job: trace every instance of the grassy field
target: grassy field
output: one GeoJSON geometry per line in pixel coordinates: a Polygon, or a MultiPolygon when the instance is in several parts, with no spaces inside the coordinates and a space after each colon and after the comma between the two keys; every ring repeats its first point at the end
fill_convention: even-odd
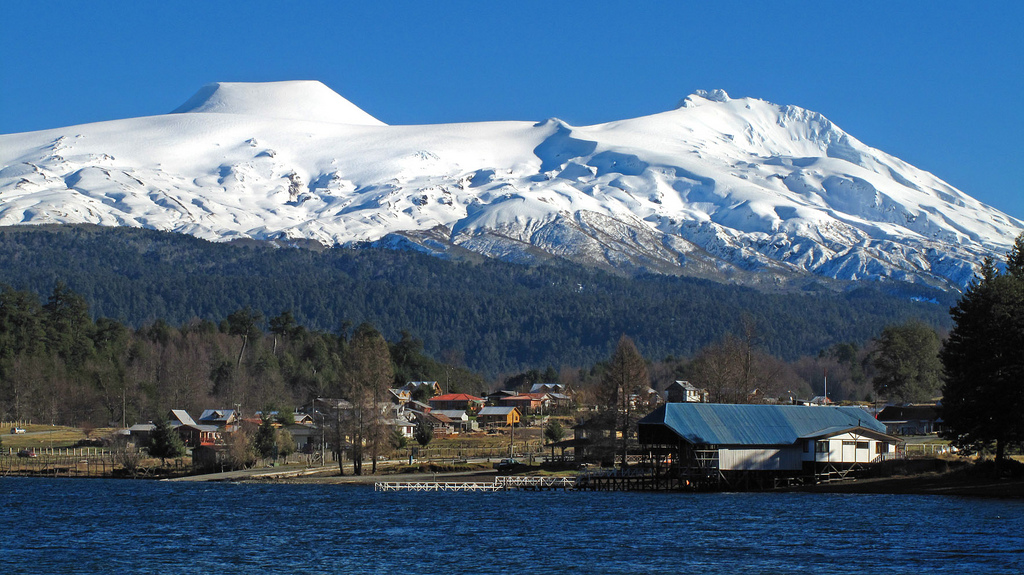
{"type": "MultiPolygon", "coordinates": [[[[26,434],[11,434],[10,430],[15,424],[5,422],[0,424],[0,446],[5,452],[10,449],[16,450],[31,448],[37,449],[46,448],[65,448],[72,447],[80,440],[88,438],[82,429],[62,426],[54,426],[38,424],[24,424],[18,426],[26,430],[26,434]]],[[[105,428],[91,431],[90,437],[103,437],[114,433],[114,428],[105,428]]]]}

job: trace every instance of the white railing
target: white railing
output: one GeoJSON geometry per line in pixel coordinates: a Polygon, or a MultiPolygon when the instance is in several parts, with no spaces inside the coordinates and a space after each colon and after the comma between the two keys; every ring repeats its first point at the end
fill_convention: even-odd
{"type": "Polygon", "coordinates": [[[890,452],[882,453],[876,456],[871,462],[872,464],[879,463],[886,461],[889,461],[906,459],[906,454],[899,452],[892,451],[890,452]]]}
{"type": "Polygon", "coordinates": [[[936,443],[915,443],[913,444],[905,444],[904,449],[907,457],[918,456],[936,455],[941,454],[951,454],[957,452],[951,445],[936,443]]]}
{"type": "Polygon", "coordinates": [[[566,477],[542,477],[520,476],[498,476],[495,480],[495,484],[501,485],[505,488],[550,489],[560,488],[561,489],[570,489],[575,487],[576,478],[566,477]]]}
{"type": "Polygon", "coordinates": [[[566,477],[497,476],[492,482],[440,482],[436,481],[424,482],[375,482],[375,490],[381,491],[499,491],[519,489],[575,489],[576,478],[566,477]]]}
{"type": "Polygon", "coordinates": [[[375,491],[493,491],[505,489],[496,483],[472,482],[460,482],[456,483],[436,482],[377,482],[375,485],[375,491]]]}

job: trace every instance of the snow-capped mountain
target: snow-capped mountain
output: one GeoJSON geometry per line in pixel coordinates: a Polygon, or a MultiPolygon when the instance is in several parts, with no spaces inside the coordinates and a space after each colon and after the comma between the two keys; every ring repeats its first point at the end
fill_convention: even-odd
{"type": "Polygon", "coordinates": [[[646,270],[755,282],[781,282],[810,274],[848,280],[891,278],[946,287],[965,286],[984,256],[1005,254],[1024,223],[977,201],[938,178],[856,140],[818,113],[750,98],[732,99],[722,91],[699,92],[686,98],[677,109],[645,117],[577,128],[559,120],[399,126],[385,125],[319,82],[221,83],[208,85],[171,114],[0,136],[0,224],[85,223],[170,230],[210,239],[310,239],[329,246],[378,241],[441,253],[465,250],[503,259],[528,262],[553,257],[628,271],[646,270]]]}

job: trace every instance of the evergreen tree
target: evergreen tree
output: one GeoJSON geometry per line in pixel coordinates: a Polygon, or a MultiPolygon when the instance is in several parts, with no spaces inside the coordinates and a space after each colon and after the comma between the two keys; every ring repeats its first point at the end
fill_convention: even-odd
{"type": "Polygon", "coordinates": [[[550,443],[555,443],[562,440],[565,434],[565,429],[557,419],[551,419],[544,429],[544,436],[548,441],[550,443]]]}
{"type": "Polygon", "coordinates": [[[285,338],[291,337],[299,331],[293,314],[291,310],[285,310],[280,315],[270,319],[269,324],[270,332],[274,334],[274,346],[273,353],[277,354],[278,337],[285,338]]]}
{"type": "Polygon", "coordinates": [[[235,366],[240,366],[243,355],[247,345],[250,339],[258,338],[261,334],[259,325],[263,320],[263,316],[261,312],[254,310],[249,307],[237,310],[228,316],[225,321],[226,332],[232,335],[237,335],[242,337],[242,346],[235,366]]]}
{"type": "Polygon", "coordinates": [[[911,321],[904,324],[887,326],[876,340],[877,349],[872,361],[878,372],[873,382],[875,391],[891,402],[902,403],[923,402],[932,398],[940,392],[942,383],[942,366],[939,356],[941,341],[933,329],[920,321],[911,321]]]}
{"type": "Polygon", "coordinates": [[[398,450],[405,448],[407,444],[407,438],[400,429],[396,428],[392,431],[391,440],[391,448],[398,450]]]}
{"type": "Polygon", "coordinates": [[[1016,239],[1013,247],[1007,257],[1006,268],[1008,274],[1018,279],[1024,279],[1024,233],[1022,233],[1016,239]]]}
{"type": "Polygon", "coordinates": [[[63,281],[57,281],[47,303],[43,306],[44,314],[45,339],[48,350],[56,354],[73,367],[81,366],[92,353],[93,347],[91,337],[93,329],[93,323],[89,313],[88,305],[82,297],[73,291],[63,281]]]}
{"type": "Polygon", "coordinates": [[[162,466],[167,458],[177,458],[183,456],[186,450],[180,436],[167,420],[162,419],[157,422],[152,434],[148,450],[151,456],[160,458],[162,466]]]}
{"type": "Polygon", "coordinates": [[[997,470],[1005,457],[1007,445],[1024,440],[1024,352],[1024,276],[1024,233],[1017,240],[1007,260],[1007,273],[1000,274],[991,260],[986,260],[980,273],[951,312],[954,326],[941,353],[946,378],[941,413],[945,426],[942,435],[967,454],[988,449],[994,442],[997,470]]]}
{"type": "Polygon", "coordinates": [[[46,335],[43,323],[42,307],[38,296],[30,292],[16,291],[6,286],[0,286],[0,359],[8,359],[23,353],[33,355],[40,352],[46,335]]]}
{"type": "Polygon", "coordinates": [[[258,427],[253,439],[253,446],[259,456],[264,459],[274,457],[277,449],[276,432],[272,419],[268,414],[264,414],[258,427]]]}
{"type": "Polygon", "coordinates": [[[433,428],[425,417],[420,417],[414,430],[414,438],[420,446],[425,447],[433,440],[433,428]]]}

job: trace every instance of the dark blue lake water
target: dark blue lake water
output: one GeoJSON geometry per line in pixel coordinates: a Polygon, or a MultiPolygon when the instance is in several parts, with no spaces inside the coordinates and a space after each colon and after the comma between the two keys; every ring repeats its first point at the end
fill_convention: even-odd
{"type": "Polygon", "coordinates": [[[380,493],[365,487],[326,485],[193,484],[118,480],[60,480],[3,477],[0,486],[0,574],[37,573],[368,573],[391,574],[511,573],[799,573],[803,574],[880,573],[1024,573],[1024,502],[920,496],[784,494],[672,494],[571,492],[437,493],[380,493]]]}

